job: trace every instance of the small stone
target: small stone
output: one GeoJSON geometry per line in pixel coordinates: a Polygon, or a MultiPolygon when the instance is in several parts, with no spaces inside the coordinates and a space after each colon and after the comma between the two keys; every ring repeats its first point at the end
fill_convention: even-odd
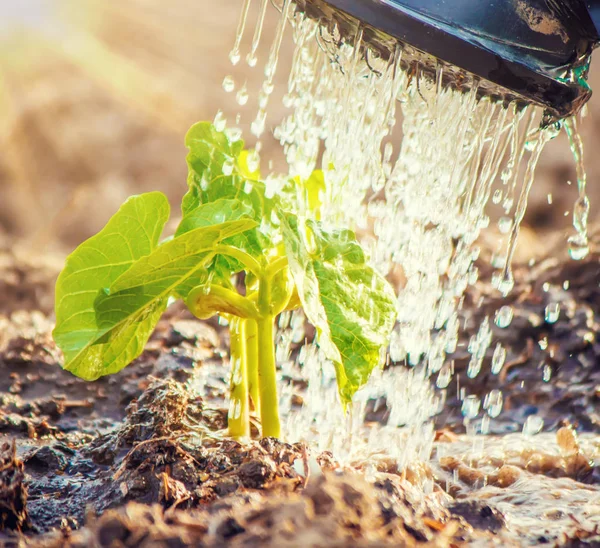
{"type": "Polygon", "coordinates": [[[564,426],[558,430],[556,436],[558,445],[564,452],[569,453],[573,453],[579,451],[579,443],[577,439],[577,435],[571,426],[564,426]]]}
{"type": "Polygon", "coordinates": [[[240,466],[237,473],[242,485],[247,488],[258,489],[263,488],[267,482],[271,480],[273,476],[273,472],[268,464],[260,460],[256,459],[245,463],[240,466]]]}
{"type": "Polygon", "coordinates": [[[24,460],[28,470],[32,469],[44,471],[64,471],[68,465],[68,459],[60,452],[49,446],[42,446],[27,458],[24,460]]]}
{"type": "Polygon", "coordinates": [[[494,533],[505,527],[505,518],[499,511],[484,503],[477,501],[468,501],[466,502],[459,502],[448,508],[452,513],[463,517],[474,529],[486,530],[494,533]]]}

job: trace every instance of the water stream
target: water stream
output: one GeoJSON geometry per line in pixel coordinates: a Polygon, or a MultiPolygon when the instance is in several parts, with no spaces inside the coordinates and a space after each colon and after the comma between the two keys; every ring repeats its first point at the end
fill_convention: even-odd
{"type": "MultiPolygon", "coordinates": [[[[289,69],[288,88],[283,100],[290,113],[273,131],[286,157],[290,176],[307,177],[316,168],[323,169],[326,185],[323,197],[326,223],[350,225],[357,231],[377,268],[397,284],[399,318],[390,343],[386,364],[357,395],[348,415],[343,414],[335,388],[335,372],[315,344],[305,344],[297,354],[291,348],[305,340],[304,320],[300,312],[281,316],[276,354],[285,378],[302,379],[308,383],[302,406],[293,407],[291,386],[281,383],[281,400],[286,412],[285,435],[291,440],[306,440],[321,450],[330,450],[348,463],[391,458],[400,468],[431,457],[435,432],[430,418],[443,409],[449,389],[459,393],[467,435],[487,432],[490,420],[502,413],[503,393],[494,387],[484,396],[469,394],[454,375],[454,358],[462,327],[459,320],[466,290],[483,278],[475,264],[480,257],[479,237],[482,231],[494,229],[498,247],[489,259],[488,281],[505,298],[513,288],[512,263],[537,165],[546,143],[565,126],[576,163],[579,193],[573,214],[575,233],[568,241],[571,258],[581,260],[588,254],[587,218],[589,210],[581,139],[575,118],[541,129],[542,109],[538,106],[499,102],[478,94],[479,79],[466,75],[461,87],[445,84],[443,64],[431,76],[403,63],[403,47],[400,43],[386,59],[370,48],[359,25],[352,37],[308,18],[289,0],[280,3],[281,15],[265,66],[265,81],[258,92],[259,109],[250,131],[259,139],[266,130],[275,72],[289,69]],[[286,32],[294,39],[295,50],[288,69],[279,52],[286,32]],[[389,415],[385,425],[364,421],[366,413],[374,413],[384,401],[389,415]]],[[[509,329],[514,313],[510,305],[504,303],[491,315],[484,317],[466,349],[471,357],[466,374],[472,380],[486,367],[498,376],[506,360],[507,349],[494,337],[492,328],[509,329]]],[[[251,66],[258,65],[257,50],[263,31],[267,0],[261,0],[246,62],[251,66]]],[[[250,2],[246,0],[231,57],[234,64],[239,60],[250,2]]],[[[275,193],[281,180],[271,174],[267,182],[275,193]]],[[[486,455],[492,455],[500,441],[486,442],[486,455]]],[[[549,322],[558,315],[550,303],[545,313],[549,322]]],[[[233,91],[233,77],[224,80],[225,91],[233,91]]],[[[237,128],[230,128],[230,135],[239,135],[237,128]]]]}

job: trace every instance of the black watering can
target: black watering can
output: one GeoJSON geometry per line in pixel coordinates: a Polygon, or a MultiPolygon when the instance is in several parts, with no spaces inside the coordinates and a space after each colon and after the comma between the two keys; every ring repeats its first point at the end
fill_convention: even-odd
{"type": "Polygon", "coordinates": [[[600,0],[297,0],[298,6],[311,16],[333,22],[348,33],[360,26],[364,39],[381,52],[393,50],[395,41],[399,41],[409,52],[402,59],[411,59],[420,67],[427,71],[439,70],[440,61],[447,66],[440,72],[448,79],[461,80],[458,68],[484,80],[479,83],[480,93],[533,102],[545,107],[552,116],[560,118],[577,113],[592,94],[586,82],[591,52],[600,40],[600,0]]]}

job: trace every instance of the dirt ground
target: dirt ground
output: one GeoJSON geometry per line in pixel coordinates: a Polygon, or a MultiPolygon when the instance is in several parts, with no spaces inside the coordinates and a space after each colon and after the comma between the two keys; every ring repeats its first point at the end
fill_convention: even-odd
{"type": "MultiPolygon", "coordinates": [[[[506,366],[499,378],[484,372],[470,382],[469,391],[484,393],[493,387],[505,391],[505,411],[494,423],[491,440],[520,429],[530,414],[543,415],[547,441],[524,450],[505,450],[504,456],[475,459],[461,445],[466,443],[459,400],[449,397],[445,412],[436,418],[437,438],[431,463],[416,463],[404,471],[382,459],[373,467],[341,465],[331,453],[316,453],[306,446],[265,439],[242,445],[225,437],[227,380],[226,331],[215,322],[193,321],[181,307],[168,311],[141,357],[117,375],[88,384],[59,368],[60,355],[51,338],[51,305],[44,299],[56,274],[56,262],[33,264],[6,249],[2,254],[0,331],[0,542],[8,546],[324,546],[455,546],[474,543],[513,545],[546,543],[559,546],[598,546],[600,527],[577,500],[600,500],[600,372],[598,356],[600,264],[597,253],[576,267],[550,259],[533,271],[518,269],[513,323],[502,339],[509,350],[506,366]],[[560,514],[539,518],[535,531],[512,519],[500,502],[507,497],[523,498],[522,488],[546,481],[554,493],[564,490],[566,500],[552,499],[560,514]],[[543,321],[543,311],[548,301],[559,302],[565,312],[555,324],[543,321]],[[201,393],[194,389],[194,379],[205,366],[213,370],[201,393]],[[544,382],[540,363],[551,364],[552,377],[544,382]]],[[[496,297],[478,285],[467,295],[470,300],[484,299],[478,314],[497,308],[496,297]]],[[[366,414],[366,421],[385,423],[386,402],[378,402],[377,413],[366,414]]],[[[460,351],[454,356],[458,374],[467,366],[460,351]]],[[[467,326],[477,324],[465,316],[467,326]]]]}
{"type": "MultiPolygon", "coordinates": [[[[188,127],[197,120],[212,120],[220,108],[231,124],[238,110],[248,143],[253,144],[248,128],[256,112],[258,91],[263,80],[263,67],[276,22],[275,9],[269,9],[257,68],[251,69],[243,60],[234,68],[227,57],[233,43],[241,2],[216,0],[172,0],[166,4],[157,0],[128,0],[116,3],[97,0],[39,0],[49,14],[56,12],[42,32],[36,28],[17,33],[0,33],[0,230],[36,249],[69,249],[98,230],[128,195],[144,191],[164,190],[174,205],[185,191],[185,168],[183,138],[188,127]],[[240,109],[232,94],[225,94],[220,83],[228,73],[235,78],[237,89],[246,82],[251,96],[248,104],[240,109]]],[[[568,230],[571,222],[570,213],[576,196],[574,164],[564,134],[549,145],[541,158],[525,224],[533,229],[529,248],[543,248],[548,230],[568,230]]],[[[600,138],[600,98],[593,97],[581,128],[587,150],[586,161],[590,181],[591,217],[596,219],[600,208],[593,207],[600,195],[596,181],[600,173],[600,159],[593,151],[600,138]]],[[[286,36],[267,127],[271,129],[287,114],[279,99],[284,91],[293,46],[286,36]]],[[[277,156],[278,145],[269,132],[263,143],[265,158],[277,156]]],[[[600,57],[593,58],[590,86],[600,88],[600,57]]],[[[248,27],[253,30],[257,7],[254,1],[248,27]]],[[[243,58],[250,42],[250,30],[242,44],[243,58]]]]}

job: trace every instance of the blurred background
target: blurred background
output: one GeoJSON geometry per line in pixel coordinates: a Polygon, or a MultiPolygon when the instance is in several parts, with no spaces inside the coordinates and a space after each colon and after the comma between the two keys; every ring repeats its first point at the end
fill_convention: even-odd
{"type": "MultiPolygon", "coordinates": [[[[35,255],[52,251],[61,255],[98,230],[130,194],[161,189],[175,205],[186,190],[184,132],[197,120],[212,120],[219,109],[231,123],[239,110],[246,138],[256,107],[255,97],[263,78],[262,69],[276,20],[276,11],[270,8],[257,69],[249,69],[244,60],[249,35],[239,66],[232,67],[227,57],[233,42],[242,0],[0,0],[0,241],[4,249],[22,248],[35,255]],[[242,108],[221,87],[224,76],[232,74],[238,88],[247,83],[252,99],[242,108]]],[[[562,240],[571,232],[571,210],[576,197],[575,166],[564,134],[547,146],[539,166],[520,246],[522,259],[562,240]]],[[[600,191],[594,183],[600,174],[600,94],[592,99],[580,128],[584,139],[593,221],[600,212],[600,191]]],[[[288,32],[275,90],[284,91],[292,46],[288,32]]],[[[271,128],[286,114],[276,93],[271,104],[271,128]]],[[[600,90],[600,53],[592,64],[591,87],[600,90]]],[[[265,154],[275,153],[278,144],[268,136],[263,140],[265,154]]],[[[255,11],[251,11],[249,27],[254,28],[255,11]]]]}

